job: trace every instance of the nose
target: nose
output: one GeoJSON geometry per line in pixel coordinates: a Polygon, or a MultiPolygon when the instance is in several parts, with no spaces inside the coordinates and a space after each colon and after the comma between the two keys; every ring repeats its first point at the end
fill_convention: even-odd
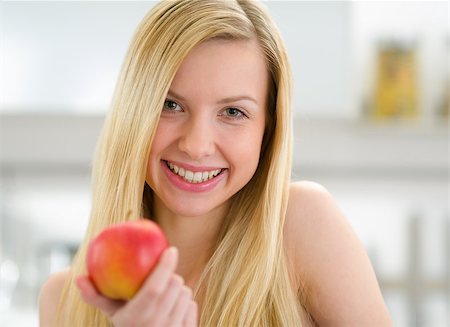
{"type": "Polygon", "coordinates": [[[206,119],[191,117],[185,124],[178,144],[179,150],[187,154],[192,160],[197,161],[205,157],[211,156],[215,151],[215,132],[211,122],[206,119]]]}

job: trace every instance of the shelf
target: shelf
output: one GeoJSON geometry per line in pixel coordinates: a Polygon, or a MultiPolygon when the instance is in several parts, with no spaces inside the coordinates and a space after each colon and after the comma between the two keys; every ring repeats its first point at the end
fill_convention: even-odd
{"type": "Polygon", "coordinates": [[[408,177],[446,178],[448,174],[449,160],[448,125],[444,123],[432,125],[418,124],[394,123],[376,124],[370,122],[309,120],[296,119],[294,126],[295,149],[294,154],[294,170],[300,174],[317,173],[323,173],[347,176],[354,176],[367,175],[385,177],[399,176],[408,177]]]}

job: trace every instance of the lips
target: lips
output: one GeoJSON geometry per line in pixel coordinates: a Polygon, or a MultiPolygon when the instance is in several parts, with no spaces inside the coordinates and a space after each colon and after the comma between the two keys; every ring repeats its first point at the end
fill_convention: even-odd
{"type": "Polygon", "coordinates": [[[226,169],[219,169],[201,170],[193,171],[189,169],[168,161],[165,162],[168,168],[175,174],[179,176],[189,183],[196,184],[206,182],[211,180],[215,178],[222,173],[226,169]]]}

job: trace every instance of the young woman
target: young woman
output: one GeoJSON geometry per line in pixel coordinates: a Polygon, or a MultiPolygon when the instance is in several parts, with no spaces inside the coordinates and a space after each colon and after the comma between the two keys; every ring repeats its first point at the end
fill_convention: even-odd
{"type": "Polygon", "coordinates": [[[227,1],[190,0],[160,2],[141,23],[132,42],[122,70],[111,109],[102,133],[93,172],[93,207],[87,234],[70,269],[52,276],[42,288],[40,299],[40,318],[42,326],[302,326],[390,326],[391,322],[367,255],[329,193],[320,186],[310,182],[290,183],[291,159],[291,75],[285,47],[279,34],[266,11],[254,1],[227,1]],[[140,217],[152,218],[162,227],[172,247],[163,254],[156,269],[152,272],[136,296],[128,302],[111,300],[99,294],[86,276],[85,259],[87,245],[93,236],[107,225],[140,217]]]}

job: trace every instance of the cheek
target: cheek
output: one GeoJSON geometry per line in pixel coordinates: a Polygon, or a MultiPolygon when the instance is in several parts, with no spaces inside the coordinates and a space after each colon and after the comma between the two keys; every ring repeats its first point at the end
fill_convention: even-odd
{"type": "Polygon", "coordinates": [[[248,174],[253,174],[256,170],[260,158],[263,135],[264,129],[258,129],[250,133],[236,134],[235,133],[235,137],[231,137],[229,141],[230,148],[233,149],[233,155],[235,163],[237,169],[248,174]]]}
{"type": "Polygon", "coordinates": [[[173,142],[173,138],[175,134],[176,129],[175,131],[174,127],[169,124],[166,124],[163,122],[161,120],[158,126],[151,146],[150,153],[150,158],[154,159],[159,156],[164,149],[168,147],[171,142],[173,142]]]}

